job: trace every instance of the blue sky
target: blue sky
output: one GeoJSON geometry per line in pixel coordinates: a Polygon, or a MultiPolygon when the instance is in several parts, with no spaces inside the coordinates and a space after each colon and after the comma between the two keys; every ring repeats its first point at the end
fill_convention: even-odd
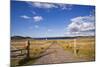
{"type": "Polygon", "coordinates": [[[39,37],[53,37],[66,36],[70,36],[83,35],[81,36],[88,35],[94,35],[95,29],[95,18],[94,13],[95,7],[93,6],[89,6],[83,5],[85,6],[80,5],[64,4],[47,3],[33,2],[17,1],[11,1],[11,36],[22,36],[39,37]]]}

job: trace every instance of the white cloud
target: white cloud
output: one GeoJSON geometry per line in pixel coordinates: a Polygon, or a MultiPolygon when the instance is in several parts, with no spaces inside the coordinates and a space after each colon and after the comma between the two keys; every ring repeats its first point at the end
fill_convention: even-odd
{"type": "Polygon", "coordinates": [[[85,32],[73,32],[75,33],[67,32],[64,34],[67,36],[94,36],[95,34],[95,32],[89,31],[85,32]]]}
{"type": "Polygon", "coordinates": [[[67,34],[75,34],[78,35],[76,34],[80,35],[83,34],[81,35],[85,34],[89,34],[88,35],[94,34],[95,26],[95,20],[94,16],[78,16],[80,17],[76,17],[71,19],[71,23],[68,25],[67,30],[67,34]]]}
{"type": "Polygon", "coordinates": [[[35,22],[38,22],[43,20],[43,17],[41,16],[34,16],[33,18],[35,22]]]}
{"type": "Polygon", "coordinates": [[[30,17],[25,15],[19,17],[26,19],[30,19],[30,17]]]}
{"type": "Polygon", "coordinates": [[[71,10],[73,5],[65,4],[58,4],[62,10],[71,10]]]}
{"type": "Polygon", "coordinates": [[[80,17],[76,17],[70,20],[73,22],[94,22],[95,20],[94,16],[78,16],[80,17]]]}
{"type": "Polygon", "coordinates": [[[31,17],[24,15],[19,17],[22,17],[20,18],[27,19],[32,19],[36,22],[42,21],[43,19],[43,17],[41,16],[35,16],[31,17]]]}
{"type": "Polygon", "coordinates": [[[70,10],[71,10],[73,5],[69,4],[71,5],[67,4],[59,4],[55,3],[57,4],[51,3],[46,3],[34,2],[27,2],[28,4],[34,7],[40,8],[44,8],[48,9],[53,8],[59,8],[63,10],[67,10],[65,9],[70,10]]]}
{"type": "Polygon", "coordinates": [[[29,4],[35,7],[42,8],[57,8],[57,6],[53,4],[47,3],[34,2],[30,2],[29,4]]]}

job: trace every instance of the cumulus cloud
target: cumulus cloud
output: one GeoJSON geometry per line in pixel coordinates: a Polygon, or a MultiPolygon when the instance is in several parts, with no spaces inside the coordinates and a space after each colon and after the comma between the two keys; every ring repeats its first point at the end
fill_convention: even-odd
{"type": "Polygon", "coordinates": [[[22,17],[20,18],[27,19],[32,19],[36,22],[42,21],[43,19],[43,17],[41,16],[36,16],[30,17],[26,15],[23,15],[19,17],[22,17]]]}
{"type": "Polygon", "coordinates": [[[23,15],[19,17],[26,19],[30,19],[30,17],[26,15],[23,15]]]}
{"type": "Polygon", "coordinates": [[[38,22],[43,20],[43,17],[41,16],[34,16],[33,19],[35,22],[38,22]]]}
{"type": "Polygon", "coordinates": [[[71,21],[74,22],[94,22],[95,20],[94,16],[80,16],[78,17],[72,18],[71,21]]]}
{"type": "Polygon", "coordinates": [[[47,3],[34,2],[28,2],[29,4],[35,7],[42,8],[57,8],[57,6],[53,4],[47,3]]]}
{"type": "Polygon", "coordinates": [[[70,32],[66,32],[65,35],[70,36],[94,36],[95,34],[95,32],[91,31],[86,31],[84,32],[76,32],[72,33],[70,32]]]}
{"type": "Polygon", "coordinates": [[[59,8],[63,10],[67,10],[65,9],[70,10],[71,10],[73,5],[65,4],[61,4],[57,3],[59,4],[55,3],[57,4],[51,3],[46,3],[34,2],[27,2],[28,4],[34,7],[40,8],[44,8],[48,9],[53,8],[59,8]]]}
{"type": "Polygon", "coordinates": [[[88,33],[89,36],[90,32],[92,34],[93,33],[94,35],[95,25],[95,20],[94,16],[81,16],[73,18],[70,20],[72,22],[68,25],[67,30],[68,33],[69,31],[69,34],[79,34],[77,35],[81,34],[79,35],[83,34],[81,35],[88,33]]]}
{"type": "Polygon", "coordinates": [[[71,10],[73,5],[65,4],[58,4],[61,9],[64,10],[71,10]]]}

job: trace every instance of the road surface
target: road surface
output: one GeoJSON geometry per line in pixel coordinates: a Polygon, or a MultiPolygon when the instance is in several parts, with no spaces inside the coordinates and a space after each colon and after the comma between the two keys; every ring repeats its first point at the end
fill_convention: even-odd
{"type": "Polygon", "coordinates": [[[63,49],[59,44],[55,43],[53,43],[49,48],[49,49],[44,52],[46,54],[47,52],[47,55],[45,55],[37,59],[34,63],[35,64],[50,64],[59,63],[72,62],[86,61],[88,60],[84,59],[81,58],[81,59],[76,58],[73,53],[72,53],[68,51],[63,50],[63,49]]]}

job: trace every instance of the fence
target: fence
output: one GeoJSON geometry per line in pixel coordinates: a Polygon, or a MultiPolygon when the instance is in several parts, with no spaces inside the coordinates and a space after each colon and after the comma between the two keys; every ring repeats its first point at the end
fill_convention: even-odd
{"type": "Polygon", "coordinates": [[[25,56],[26,58],[30,58],[30,50],[29,52],[30,48],[30,42],[29,39],[25,45],[25,48],[18,49],[12,50],[11,51],[11,58],[15,58],[19,56],[25,56]]]}

